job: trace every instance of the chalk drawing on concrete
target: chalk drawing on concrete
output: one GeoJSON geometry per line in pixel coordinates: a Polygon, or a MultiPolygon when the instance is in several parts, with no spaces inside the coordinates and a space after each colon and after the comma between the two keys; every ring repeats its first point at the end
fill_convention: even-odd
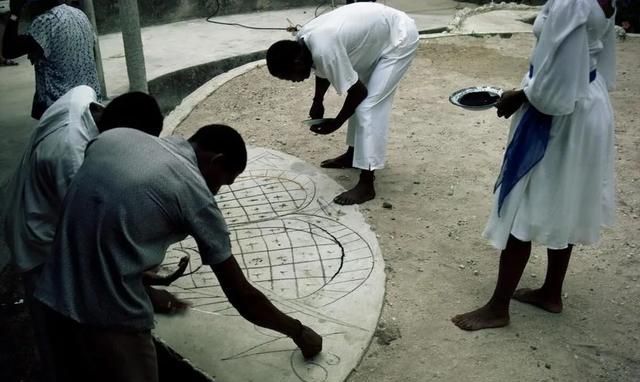
{"type": "MultiPolygon", "coordinates": [[[[374,264],[373,252],[366,241],[357,233],[339,222],[319,216],[295,214],[287,217],[239,226],[230,227],[232,250],[247,279],[262,290],[266,290],[284,301],[295,301],[307,307],[318,308],[331,304],[347,296],[359,287],[371,274],[374,264]]],[[[194,240],[189,238],[170,248],[165,265],[176,264],[186,253],[192,258],[187,273],[172,285],[171,290],[179,297],[191,302],[195,308],[214,313],[238,315],[226,299],[215,276],[208,266],[201,266],[197,246],[194,240]]]]}
{"type": "Polygon", "coordinates": [[[247,169],[231,187],[222,188],[216,199],[229,228],[233,254],[248,280],[261,291],[282,311],[313,327],[325,340],[324,352],[310,361],[305,361],[293,341],[279,333],[248,324],[228,301],[210,267],[202,264],[195,240],[189,237],[169,248],[163,265],[173,269],[185,254],[191,256],[187,273],[168,288],[171,292],[192,304],[188,318],[168,321],[158,318],[158,331],[160,336],[203,370],[210,368],[221,378],[228,380],[247,380],[240,375],[219,373],[239,361],[243,371],[268,376],[265,381],[290,381],[319,382],[344,379],[356,364],[374,332],[384,293],[384,277],[382,262],[375,238],[356,209],[336,206],[331,200],[341,189],[336,183],[313,167],[290,156],[269,150],[251,149],[247,169]],[[210,349],[211,354],[202,354],[199,341],[225,343],[224,347],[210,349]],[[182,339],[186,332],[195,342],[190,345],[182,339]],[[289,366],[290,370],[281,376],[283,365],[289,366]],[[209,320],[212,326],[208,329],[198,329],[206,326],[209,320]],[[265,367],[271,371],[260,372],[265,367]]]}
{"type": "Polygon", "coordinates": [[[297,212],[302,210],[309,205],[315,196],[315,185],[309,177],[287,171],[286,170],[251,170],[238,177],[233,185],[222,190],[216,198],[228,225],[231,226],[267,220],[297,212]]]}

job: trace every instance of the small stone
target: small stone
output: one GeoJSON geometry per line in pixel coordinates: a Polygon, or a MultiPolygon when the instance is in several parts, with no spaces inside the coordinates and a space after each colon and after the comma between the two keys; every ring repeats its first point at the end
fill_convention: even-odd
{"type": "Polygon", "coordinates": [[[550,369],[551,369],[551,365],[549,363],[545,363],[545,368],[550,369]]]}
{"type": "Polygon", "coordinates": [[[459,264],[459,268],[463,270],[464,269],[466,268],[464,264],[459,264]]]}
{"type": "Polygon", "coordinates": [[[531,278],[535,278],[538,276],[535,274],[531,274],[531,278]]]}
{"type": "Polygon", "coordinates": [[[479,271],[478,270],[474,270],[473,272],[474,276],[478,276],[479,275],[479,271]]]}
{"type": "Polygon", "coordinates": [[[393,205],[391,203],[387,202],[383,202],[382,207],[386,209],[392,209],[393,207],[393,205]]]}

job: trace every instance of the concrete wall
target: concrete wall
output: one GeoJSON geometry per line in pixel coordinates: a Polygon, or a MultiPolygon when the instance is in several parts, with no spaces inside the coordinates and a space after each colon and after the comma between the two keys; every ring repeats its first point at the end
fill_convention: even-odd
{"type": "MultiPolygon", "coordinates": [[[[321,0],[138,0],[141,22],[142,26],[161,24],[196,18],[204,18],[213,14],[222,15],[268,10],[284,9],[294,7],[310,6],[320,4],[321,0]]],[[[99,34],[111,33],[119,30],[118,0],[94,0],[99,34]]]]}

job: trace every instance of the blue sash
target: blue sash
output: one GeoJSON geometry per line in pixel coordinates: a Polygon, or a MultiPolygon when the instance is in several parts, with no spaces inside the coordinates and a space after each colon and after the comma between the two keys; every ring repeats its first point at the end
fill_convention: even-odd
{"type": "MultiPolygon", "coordinates": [[[[523,177],[543,158],[548,144],[552,122],[552,116],[544,114],[537,110],[532,104],[528,104],[528,108],[522,117],[517,127],[513,137],[506,150],[500,175],[494,187],[494,193],[500,185],[501,187],[498,200],[498,216],[500,216],[500,212],[504,201],[510,192],[520,180],[523,177]]],[[[596,79],[596,69],[589,73],[590,82],[596,79]]],[[[533,68],[531,65],[528,77],[532,78],[533,68]]]]}

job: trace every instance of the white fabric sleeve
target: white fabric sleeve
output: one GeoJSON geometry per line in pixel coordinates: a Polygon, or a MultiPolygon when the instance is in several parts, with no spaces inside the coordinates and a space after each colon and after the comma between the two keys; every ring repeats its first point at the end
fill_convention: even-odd
{"type": "Polygon", "coordinates": [[[573,112],[577,99],[586,92],[589,82],[589,56],[586,23],[589,14],[590,8],[583,0],[564,0],[553,2],[532,56],[531,63],[533,69],[530,80],[524,90],[530,103],[544,114],[553,115],[566,115],[573,112]]]}
{"type": "Polygon", "coordinates": [[[610,22],[609,28],[602,40],[603,48],[599,55],[597,68],[598,74],[603,76],[607,85],[608,90],[611,91],[615,90],[616,80],[616,36],[614,23],[610,22]]]}
{"type": "Polygon", "coordinates": [[[358,74],[354,69],[344,46],[338,41],[334,41],[334,44],[330,46],[327,44],[314,44],[312,52],[313,60],[315,67],[316,73],[319,77],[327,79],[335,89],[338,94],[341,95],[348,91],[358,80],[358,74]]]}
{"type": "Polygon", "coordinates": [[[78,150],[71,150],[63,155],[59,155],[54,158],[50,158],[50,162],[46,163],[51,184],[55,185],[56,198],[61,206],[71,183],[78,170],[81,166],[84,159],[84,153],[78,150]]]}

